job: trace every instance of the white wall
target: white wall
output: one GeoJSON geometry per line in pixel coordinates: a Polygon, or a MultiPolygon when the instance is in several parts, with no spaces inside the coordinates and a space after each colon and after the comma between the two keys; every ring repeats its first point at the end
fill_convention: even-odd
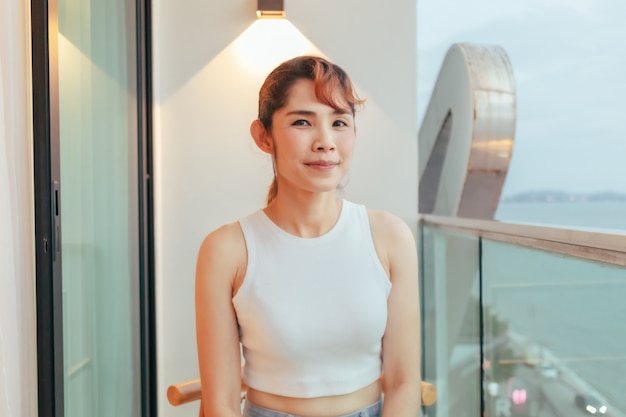
{"type": "MultiPolygon", "coordinates": [[[[282,42],[302,37],[302,51],[322,54],[346,69],[367,101],[365,108],[357,117],[357,150],[345,196],[351,200],[394,212],[415,227],[417,215],[416,6],[415,0],[391,0],[383,4],[353,0],[286,1],[287,18],[302,34],[279,35],[253,47],[243,59],[238,52],[250,38],[257,42],[268,33],[243,34],[255,19],[255,0],[155,0],[153,4],[154,124],[154,175],[156,223],[158,374],[159,393],[164,394],[167,385],[198,377],[194,327],[193,285],[197,250],[205,234],[226,222],[231,222],[261,206],[271,178],[270,160],[256,149],[248,133],[249,124],[256,116],[257,92],[269,67],[261,58],[290,49],[282,42]]],[[[197,415],[197,405],[172,408],[161,395],[159,405],[160,416],[197,415]]]]}
{"type": "Polygon", "coordinates": [[[0,417],[37,416],[37,372],[35,295],[33,185],[30,66],[30,2],[9,0],[0,0],[0,318],[0,417]]]}

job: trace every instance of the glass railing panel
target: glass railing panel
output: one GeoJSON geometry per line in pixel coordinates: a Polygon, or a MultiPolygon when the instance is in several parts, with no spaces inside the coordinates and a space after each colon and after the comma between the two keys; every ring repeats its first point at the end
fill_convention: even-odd
{"type": "Polygon", "coordinates": [[[602,415],[624,416],[626,411],[626,304],[626,269],[614,266],[494,241],[482,240],[482,270],[485,373],[484,387],[486,414],[490,416],[519,416],[530,417],[602,415]]]}
{"type": "Polygon", "coordinates": [[[480,387],[480,335],[479,240],[475,237],[458,233],[445,231],[423,226],[421,230],[421,261],[423,324],[423,378],[436,384],[438,396],[436,404],[427,410],[428,416],[476,417],[481,415],[480,390],[475,388],[480,387]]]}

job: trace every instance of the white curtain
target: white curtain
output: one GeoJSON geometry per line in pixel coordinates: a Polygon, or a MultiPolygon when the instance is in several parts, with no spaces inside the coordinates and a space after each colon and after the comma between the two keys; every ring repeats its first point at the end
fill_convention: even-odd
{"type": "Polygon", "coordinates": [[[0,417],[36,416],[37,412],[36,330],[35,297],[33,180],[32,157],[30,62],[30,1],[0,0],[0,417]]]}

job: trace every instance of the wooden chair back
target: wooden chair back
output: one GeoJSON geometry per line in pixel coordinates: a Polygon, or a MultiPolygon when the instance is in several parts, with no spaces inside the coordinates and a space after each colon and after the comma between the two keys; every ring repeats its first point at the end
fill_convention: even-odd
{"type": "MultiPolygon", "coordinates": [[[[204,417],[204,413],[202,405],[201,383],[199,379],[193,380],[169,386],[167,390],[167,397],[170,404],[176,406],[188,403],[194,401],[200,400],[200,408],[199,417],[204,417]]],[[[436,399],[436,387],[432,384],[422,381],[421,384],[421,398],[423,406],[429,406],[435,403],[436,399]]],[[[245,397],[247,387],[242,378],[241,386],[242,402],[245,397]]]]}

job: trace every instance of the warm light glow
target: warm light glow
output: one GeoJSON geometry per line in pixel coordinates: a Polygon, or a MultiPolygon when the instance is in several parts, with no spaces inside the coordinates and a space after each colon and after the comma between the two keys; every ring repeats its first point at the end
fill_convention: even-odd
{"type": "Polygon", "coordinates": [[[235,55],[241,62],[243,67],[252,72],[257,76],[263,76],[280,63],[295,56],[306,54],[322,56],[321,52],[291,23],[285,19],[260,19],[255,22],[233,42],[235,55]]]}
{"type": "Polygon", "coordinates": [[[285,18],[286,15],[284,11],[265,11],[257,10],[257,17],[261,19],[269,19],[267,18],[273,19],[271,18],[277,19],[281,19],[285,18]]]}

